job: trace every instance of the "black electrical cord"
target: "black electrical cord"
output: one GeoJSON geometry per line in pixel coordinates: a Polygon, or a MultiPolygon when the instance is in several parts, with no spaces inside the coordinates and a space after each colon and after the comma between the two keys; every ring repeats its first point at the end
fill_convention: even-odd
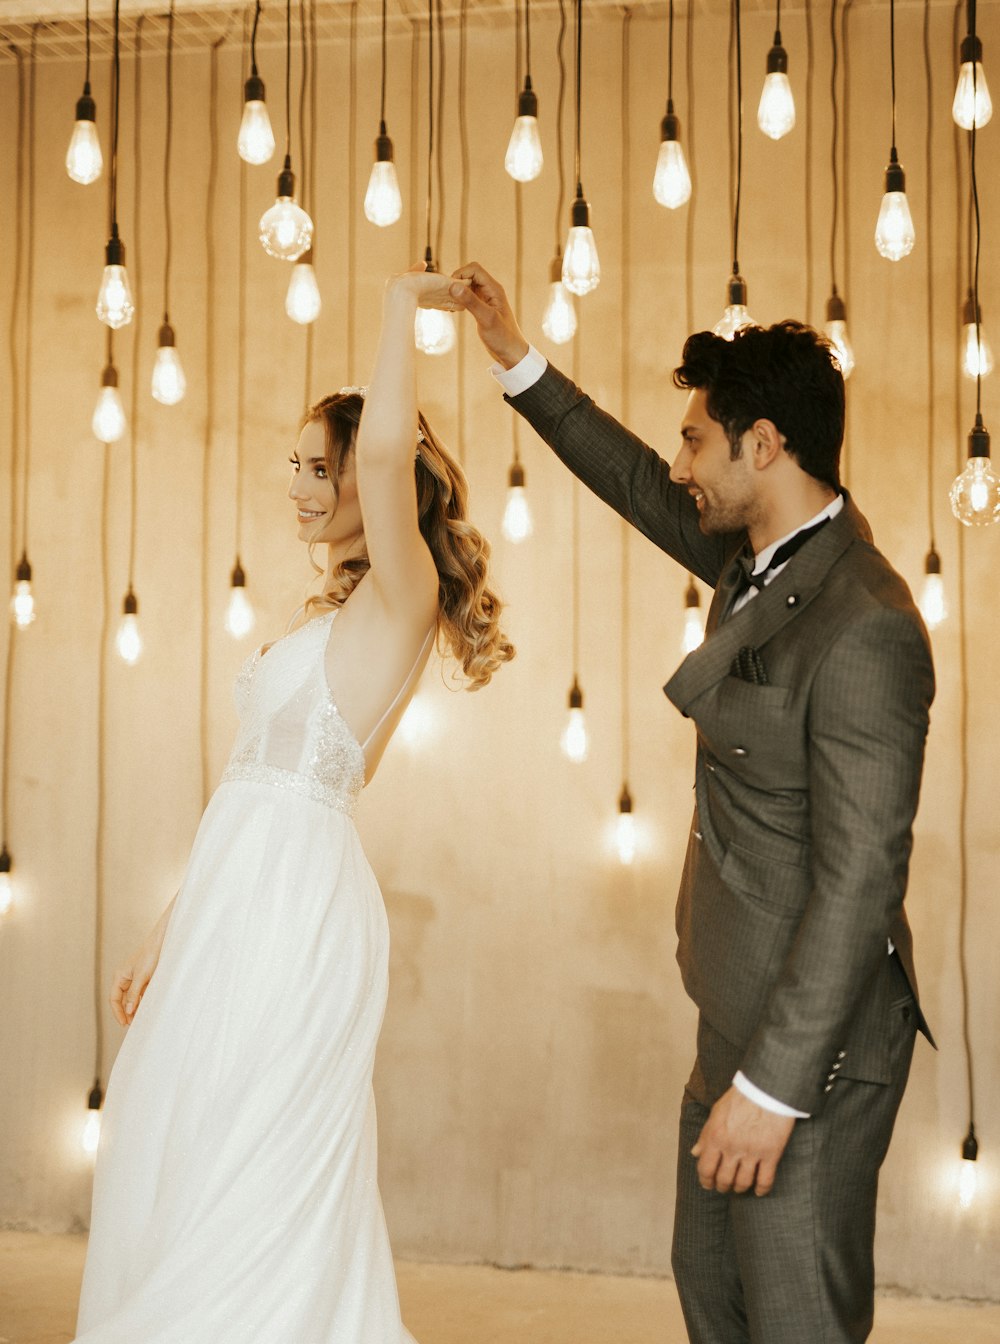
{"type": "Polygon", "coordinates": [[[565,194],[565,174],[563,125],[566,78],[566,67],[563,47],[567,24],[565,0],[559,0],[560,24],[556,46],[559,77],[556,122],[558,192],[555,219],[555,256],[560,256],[560,243],[565,194]]]}
{"type": "Polygon", "coordinates": [[[738,257],[739,224],[741,203],[742,175],[743,117],[742,71],[741,32],[741,21],[740,0],[733,0],[733,9],[735,29],[735,45],[737,100],[737,154],[736,185],[733,222],[733,261],[732,272],[734,276],[738,276],[740,272],[738,257]]]}
{"type": "Polygon", "coordinates": [[[169,300],[172,253],[172,218],[170,194],[170,172],[173,126],[173,50],[175,7],[174,0],[169,1],[166,64],[166,116],[163,189],[165,224],[164,270],[164,304],[163,323],[169,324],[169,300]]]}

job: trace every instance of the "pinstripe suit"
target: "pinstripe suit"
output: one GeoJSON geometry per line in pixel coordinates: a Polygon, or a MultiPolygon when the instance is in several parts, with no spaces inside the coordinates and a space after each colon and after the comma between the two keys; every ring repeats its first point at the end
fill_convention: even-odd
{"type": "Polygon", "coordinates": [[[873,545],[867,524],[851,500],[753,601],[720,623],[733,597],[743,536],[705,536],[689,491],[670,482],[668,465],[551,367],[534,386],[510,400],[577,476],[648,538],[715,589],[704,645],[688,656],[664,687],[668,699],[697,726],[696,806],[677,906],[678,959],[686,989],[700,1010],[698,1057],[682,1106],[673,1261],[691,1340],[698,1344],[808,1344],[867,1339],[872,1316],[874,1208],[878,1175],[908,1071],[915,1027],[929,1034],[917,1004],[911,940],[903,903],[933,683],[929,641],[905,583],[873,545]],[[766,1092],[812,1117],[796,1124],[771,1196],[724,1195],[700,1189],[689,1152],[713,1103],[728,1087],[737,1068],[766,1092]],[[745,645],[759,651],[769,684],[755,685],[731,674],[734,658],[745,645]]]}

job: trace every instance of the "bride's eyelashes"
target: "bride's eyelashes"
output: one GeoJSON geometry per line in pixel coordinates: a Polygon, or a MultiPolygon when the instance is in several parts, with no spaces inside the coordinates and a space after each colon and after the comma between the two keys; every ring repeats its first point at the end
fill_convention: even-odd
{"type": "MultiPolygon", "coordinates": [[[[328,474],[325,464],[318,462],[313,462],[313,474],[319,479],[324,480],[328,478],[328,474]]],[[[288,459],[292,466],[295,474],[298,474],[301,469],[301,463],[298,458],[293,456],[288,459]]]]}

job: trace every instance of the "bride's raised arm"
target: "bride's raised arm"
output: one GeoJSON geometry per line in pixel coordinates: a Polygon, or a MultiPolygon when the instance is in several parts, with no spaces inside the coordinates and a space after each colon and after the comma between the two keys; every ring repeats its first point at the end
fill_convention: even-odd
{"type": "Polygon", "coordinates": [[[450,306],[447,276],[413,270],[389,279],[384,296],[382,329],[356,442],[357,485],[371,570],[370,577],[388,613],[416,620],[424,629],[432,621],[437,602],[438,577],[433,558],[419,530],[414,462],[419,446],[413,323],[418,306],[450,306]]]}

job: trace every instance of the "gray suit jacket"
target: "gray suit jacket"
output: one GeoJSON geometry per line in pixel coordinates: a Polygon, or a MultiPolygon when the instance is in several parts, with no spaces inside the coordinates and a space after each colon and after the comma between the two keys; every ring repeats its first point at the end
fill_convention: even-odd
{"type": "Polygon", "coordinates": [[[688,490],[670,482],[668,464],[550,366],[539,382],[510,401],[581,480],[668,554],[716,589],[703,646],[688,656],[664,687],[669,700],[697,726],[696,806],[677,906],[678,958],[687,991],[713,1027],[741,1050],[741,1069],[756,1085],[798,1109],[817,1114],[833,1063],[844,1076],[879,1083],[889,1082],[888,1009],[901,988],[886,951],[891,938],[916,999],[912,943],[903,905],[934,678],[928,638],[906,584],[872,544],[869,526],[848,496],[840,514],[808,541],[759,596],[719,625],[737,579],[735,560],[745,536],[704,536],[688,490]],[[754,684],[732,674],[734,657],[745,645],[756,649],[767,671],[768,684],[754,684]]]}

